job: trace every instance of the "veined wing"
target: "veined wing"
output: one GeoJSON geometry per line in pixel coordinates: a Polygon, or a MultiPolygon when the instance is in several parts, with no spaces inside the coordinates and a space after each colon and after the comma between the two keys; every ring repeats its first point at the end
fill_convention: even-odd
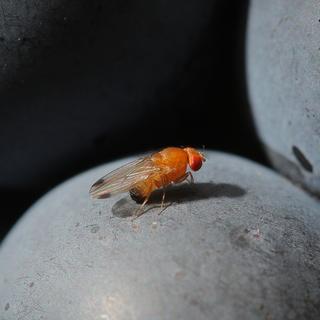
{"type": "Polygon", "coordinates": [[[150,177],[151,175],[161,173],[161,168],[155,166],[150,156],[141,158],[131,162],[109,173],[103,177],[93,184],[90,190],[90,195],[94,198],[106,198],[112,195],[117,193],[126,192],[133,188],[134,185],[150,177]]]}

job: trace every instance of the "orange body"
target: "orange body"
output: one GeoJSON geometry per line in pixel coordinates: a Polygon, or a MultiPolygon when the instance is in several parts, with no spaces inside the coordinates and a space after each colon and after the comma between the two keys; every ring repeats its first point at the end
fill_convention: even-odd
{"type": "Polygon", "coordinates": [[[165,187],[172,183],[176,183],[181,182],[185,179],[189,159],[188,154],[184,149],[180,148],[173,147],[169,147],[151,155],[151,161],[154,163],[155,167],[160,168],[159,173],[152,175],[143,181],[137,184],[130,192],[133,198],[138,201],[141,201],[149,197],[152,192],[157,189],[165,187]]]}
{"type": "Polygon", "coordinates": [[[105,198],[117,193],[129,191],[133,199],[146,202],[150,195],[154,190],[168,186],[169,184],[182,182],[190,176],[193,180],[191,172],[187,172],[188,165],[194,172],[200,169],[205,158],[200,152],[192,148],[185,148],[169,147],[151,155],[132,162],[111,172],[96,182],[91,188],[90,192],[93,197],[98,198],[105,198]]]}

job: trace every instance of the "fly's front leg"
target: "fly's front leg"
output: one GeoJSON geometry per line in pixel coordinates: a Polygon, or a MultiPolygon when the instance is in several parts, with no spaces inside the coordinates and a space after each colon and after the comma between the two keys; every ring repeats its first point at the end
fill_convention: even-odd
{"type": "Polygon", "coordinates": [[[194,183],[194,179],[192,173],[190,171],[186,173],[188,174],[188,175],[186,179],[188,179],[189,176],[190,180],[191,181],[187,180],[189,184],[193,184],[194,183]]]}
{"type": "Polygon", "coordinates": [[[190,184],[193,184],[194,183],[194,179],[192,174],[190,171],[186,173],[182,176],[176,181],[175,180],[175,184],[181,183],[182,182],[186,180],[188,180],[186,181],[190,184]],[[190,180],[187,179],[190,178],[190,180]]]}

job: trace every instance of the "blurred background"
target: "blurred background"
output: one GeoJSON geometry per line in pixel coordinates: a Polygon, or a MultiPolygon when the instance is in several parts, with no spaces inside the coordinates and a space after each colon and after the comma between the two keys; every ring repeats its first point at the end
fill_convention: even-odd
{"type": "Polygon", "coordinates": [[[265,158],[253,127],[247,96],[245,76],[245,36],[248,1],[205,0],[201,1],[163,0],[112,0],[108,1],[62,0],[40,1],[1,0],[0,7],[0,179],[1,213],[0,240],[4,237],[12,225],[30,205],[54,186],[74,175],[99,164],[137,153],[169,146],[194,146],[220,150],[243,156],[267,165],[265,158]]]}

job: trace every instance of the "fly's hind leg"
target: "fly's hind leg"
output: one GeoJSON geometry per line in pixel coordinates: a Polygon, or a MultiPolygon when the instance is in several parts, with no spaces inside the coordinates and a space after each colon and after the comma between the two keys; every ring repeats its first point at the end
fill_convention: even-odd
{"type": "Polygon", "coordinates": [[[165,199],[166,191],[166,190],[167,189],[163,188],[163,192],[161,204],[161,212],[163,209],[165,199]]]}
{"type": "Polygon", "coordinates": [[[141,216],[143,214],[143,210],[149,199],[150,195],[149,196],[148,195],[140,206],[135,212],[132,218],[132,220],[134,220],[141,216]]]}
{"type": "Polygon", "coordinates": [[[163,211],[167,209],[171,204],[172,206],[172,202],[169,203],[165,206],[164,204],[166,192],[166,190],[164,187],[163,192],[161,205],[160,212],[159,210],[158,215],[162,214],[163,211]]]}
{"type": "Polygon", "coordinates": [[[161,205],[160,211],[158,212],[158,216],[159,215],[173,203],[170,203],[166,206],[164,206],[165,199],[166,193],[166,186],[168,185],[167,181],[163,178],[162,180],[163,190],[161,205]]]}
{"type": "Polygon", "coordinates": [[[166,189],[164,186],[163,191],[161,205],[160,212],[159,210],[158,215],[160,215],[170,204],[165,207],[164,206],[165,197],[166,193],[166,189]]]}

